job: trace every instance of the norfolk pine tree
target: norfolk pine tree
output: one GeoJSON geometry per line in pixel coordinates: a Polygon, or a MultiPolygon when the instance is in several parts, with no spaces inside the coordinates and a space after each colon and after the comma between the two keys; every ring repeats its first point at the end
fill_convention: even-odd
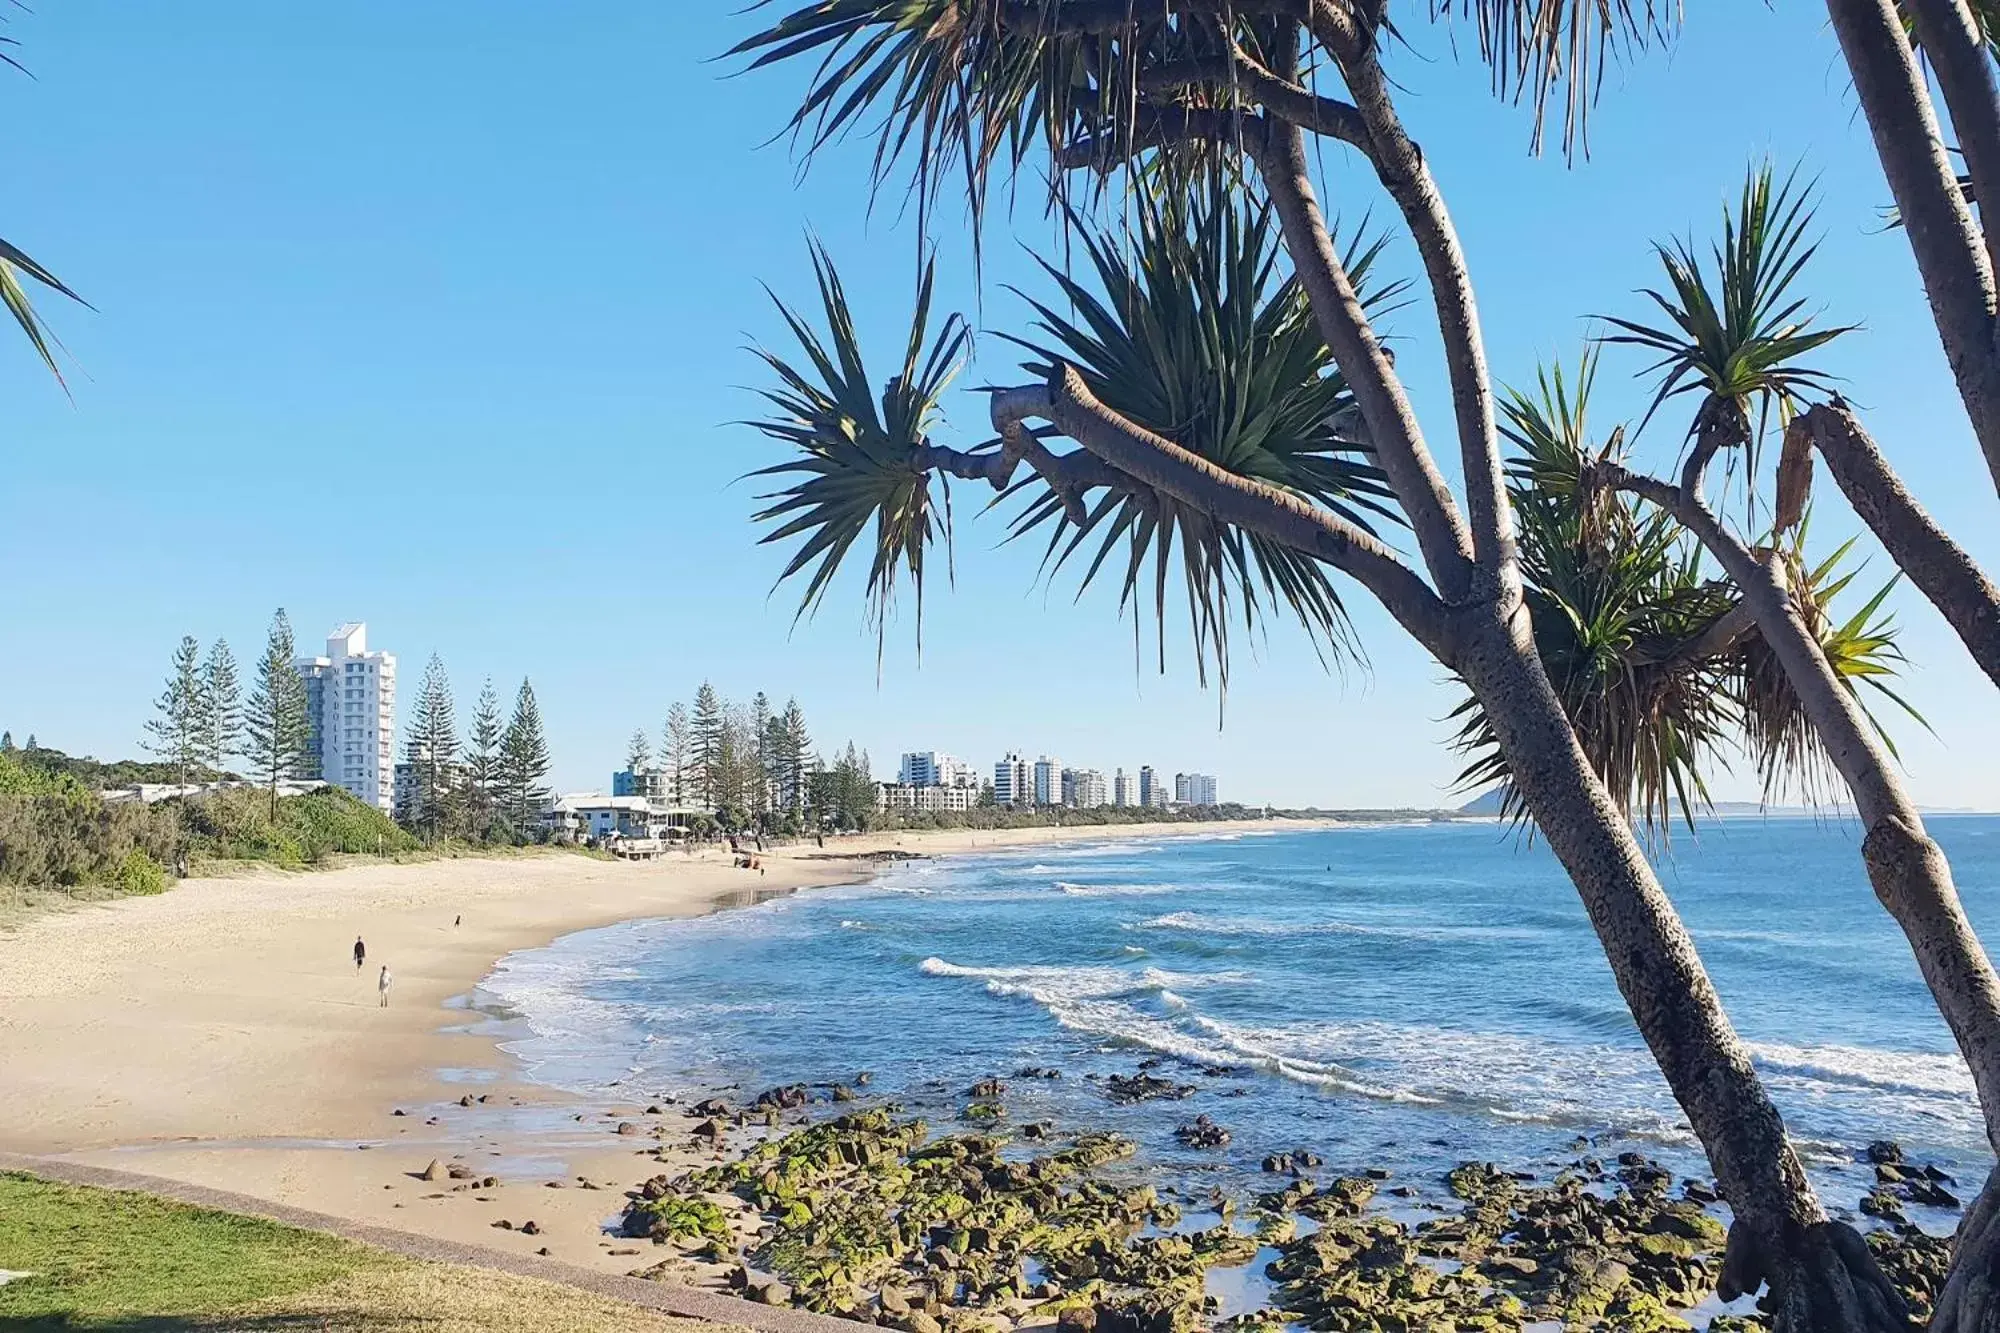
{"type": "Polygon", "coordinates": [[[242,752],[244,743],[244,714],[237,666],[226,640],[218,639],[211,648],[202,668],[202,688],[204,697],[202,747],[203,762],[219,775],[231,758],[242,752]]]}
{"type": "Polygon", "coordinates": [[[538,706],[530,683],[525,677],[518,691],[515,707],[502,741],[500,766],[503,807],[519,833],[524,831],[532,815],[548,800],[549,793],[541,784],[551,765],[538,706]]]}
{"type": "Polygon", "coordinates": [[[275,614],[267,638],[267,646],[258,663],[256,684],[250,698],[245,721],[253,776],[270,790],[270,817],[277,815],[277,790],[279,782],[297,776],[307,754],[310,726],[305,685],[294,664],[295,650],[294,636],[285,612],[281,607],[275,614]]]}
{"type": "Polygon", "coordinates": [[[435,842],[446,825],[451,805],[458,742],[455,730],[455,708],[446,672],[439,656],[433,653],[426,665],[411,718],[406,757],[416,778],[416,808],[407,813],[411,822],[427,828],[429,837],[435,842]]]}
{"type": "Polygon", "coordinates": [[[204,756],[207,710],[198,642],[191,636],[184,636],[177,648],[166,685],[154,704],[155,714],[145,725],[150,737],[148,747],[176,768],[178,784],[186,786],[190,768],[198,766],[204,756]]]}

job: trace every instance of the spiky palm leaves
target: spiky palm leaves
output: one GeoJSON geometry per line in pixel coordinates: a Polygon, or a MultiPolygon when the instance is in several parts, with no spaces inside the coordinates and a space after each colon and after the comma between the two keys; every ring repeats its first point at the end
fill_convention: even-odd
{"type": "Polygon", "coordinates": [[[23,279],[29,279],[82,304],[82,298],[29,256],[5,240],[0,238],[0,300],[50,371],[61,381],[62,375],[53,353],[54,338],[31,300],[23,279]]]}
{"type": "Polygon", "coordinates": [[[1671,398],[1690,393],[1702,398],[1688,433],[1698,450],[1746,448],[1746,470],[1755,475],[1756,448],[1772,415],[1782,424],[1794,413],[1803,394],[1827,384],[1825,373],[1799,364],[1800,359],[1849,331],[1850,327],[1814,328],[1804,298],[1793,296],[1794,284],[1817,247],[1806,239],[1813,216],[1808,190],[1795,188],[1795,174],[1774,189],[1772,169],[1766,164],[1747,173],[1735,213],[1724,211],[1722,240],[1711,248],[1712,279],[1688,241],[1654,245],[1668,279],[1668,291],[1644,291],[1668,319],[1662,326],[1605,316],[1617,331],[1604,341],[1635,346],[1658,354],[1649,371],[1661,380],[1647,418],[1671,398]]]}
{"type": "MultiPolygon", "coordinates": [[[[1668,514],[1586,483],[1589,462],[1618,460],[1623,431],[1593,449],[1586,419],[1596,360],[1587,355],[1573,384],[1559,370],[1541,375],[1535,394],[1512,393],[1503,401],[1504,433],[1516,452],[1508,461],[1525,588],[1539,654],[1591,763],[1634,824],[1663,835],[1677,817],[1688,826],[1710,802],[1707,775],[1727,768],[1733,752],[1748,754],[1768,798],[1796,790],[1815,800],[1828,788],[1830,762],[1786,675],[1727,581],[1706,575],[1700,547],[1668,514]]],[[[1860,571],[1842,572],[1852,542],[1814,566],[1803,563],[1802,534],[1784,553],[1796,569],[1792,593],[1837,674],[1851,689],[1864,683],[1907,710],[1889,684],[1902,662],[1894,626],[1881,608],[1893,581],[1845,619],[1831,609],[1860,571]]],[[[1471,758],[1459,780],[1468,790],[1506,782],[1508,770],[1481,709],[1470,698],[1453,713],[1462,723],[1456,742],[1471,758]]],[[[1517,819],[1525,815],[1504,785],[1503,812],[1517,819]]]]}
{"type": "MultiPolygon", "coordinates": [[[[1525,587],[1538,653],[1591,763],[1628,817],[1648,829],[1665,829],[1676,814],[1688,822],[1709,802],[1705,773],[1722,764],[1740,719],[1730,691],[1732,590],[1703,575],[1699,549],[1671,518],[1583,483],[1585,462],[1615,456],[1623,433],[1598,450],[1590,449],[1587,417],[1596,357],[1586,355],[1573,384],[1559,368],[1541,375],[1535,395],[1515,392],[1503,399],[1503,432],[1516,451],[1508,464],[1525,587]]],[[[1472,758],[1459,779],[1468,789],[1506,782],[1508,768],[1482,710],[1470,697],[1453,713],[1462,723],[1457,742],[1472,758]]],[[[1524,816],[1508,786],[1503,804],[1509,816],[1524,816]]]]}
{"type": "Polygon", "coordinates": [[[1476,25],[1480,51],[1492,71],[1495,89],[1502,96],[1532,97],[1535,110],[1534,148],[1540,150],[1546,113],[1559,87],[1565,91],[1562,144],[1567,155],[1584,139],[1588,109],[1600,89],[1607,61],[1623,49],[1664,37],[1679,21],[1679,0],[1431,0],[1434,14],[1460,13],[1476,25]]]}
{"type": "MultiPolygon", "coordinates": [[[[1069,215],[1082,252],[1081,276],[1042,262],[1057,299],[1033,302],[1036,337],[1014,340],[1032,353],[1022,369],[1044,381],[1063,363],[1075,368],[1095,395],[1128,419],[1241,476],[1281,487],[1367,526],[1371,514],[1388,516],[1386,487],[1340,431],[1353,406],[1296,281],[1280,273],[1281,241],[1269,209],[1202,193],[1192,205],[1175,195],[1138,197],[1131,232],[1091,232],[1069,215]]],[[[1081,551],[1089,555],[1080,583],[1087,587],[1107,567],[1120,570],[1120,607],[1135,605],[1150,582],[1164,666],[1168,589],[1177,580],[1184,591],[1199,672],[1212,659],[1226,682],[1232,619],[1255,632],[1270,609],[1287,607],[1322,652],[1352,650],[1345,614],[1325,567],[1306,555],[1227,526],[1143,486],[1109,491],[1087,508],[1082,524],[1066,521],[1062,500],[1031,480],[1019,487],[1030,498],[1011,526],[1015,535],[1050,526],[1044,568],[1058,570],[1081,551]]],[[[1403,284],[1370,281],[1381,243],[1350,242],[1346,262],[1372,313],[1379,314],[1403,291],[1403,284]]]]}
{"type": "MultiPolygon", "coordinates": [[[[1219,193],[1194,206],[1139,204],[1135,231],[1078,234],[1090,281],[1048,268],[1055,296],[1031,303],[1038,321],[1025,370],[1044,379],[1058,362],[1074,367],[1104,404],[1229,470],[1274,484],[1364,522],[1381,513],[1385,489],[1341,427],[1354,412],[1297,286],[1279,270],[1281,247],[1269,212],[1219,193]]],[[[804,360],[760,353],[781,383],[763,394],[779,414],[751,424],[800,454],[759,474],[794,478],[757,517],[780,524],[764,541],[804,539],[780,579],[811,570],[801,610],[815,606],[841,562],[871,526],[874,544],[867,587],[878,613],[904,573],[921,587],[924,551],[944,532],[931,494],[934,471],[984,477],[999,442],[962,454],[931,442],[941,396],[967,346],[962,322],[929,336],[930,284],[924,280],[901,371],[876,405],[838,278],[816,251],[825,334],[782,306],[804,360]]],[[[1163,622],[1174,586],[1185,596],[1198,662],[1226,673],[1231,626],[1256,629],[1279,606],[1306,627],[1322,653],[1352,648],[1339,596],[1318,562],[1211,520],[1128,478],[1100,487],[1077,523],[1042,473],[1028,471],[1007,492],[1023,504],[1010,525],[1013,536],[1048,529],[1045,567],[1052,571],[1087,549],[1082,585],[1117,570],[1122,605],[1137,605],[1146,591],[1163,622]]],[[[1376,247],[1356,244],[1349,259],[1364,280],[1376,247]]],[[[1374,283],[1366,289],[1374,307],[1395,299],[1399,285],[1374,283]]]]}
{"type": "Polygon", "coordinates": [[[760,347],[755,353],[777,375],[778,386],[759,390],[778,415],[749,423],[768,436],[795,447],[799,455],[751,475],[797,478],[767,498],[775,502],[754,516],[780,525],[761,539],[765,544],[805,536],[780,577],[782,581],[811,568],[800,608],[801,616],[816,607],[848,552],[872,525],[872,557],[866,585],[870,613],[880,636],[897,584],[906,573],[916,593],[920,627],[926,550],[950,529],[947,485],[916,457],[943,416],[941,399],[970,352],[970,329],[958,315],[948,316],[934,336],[929,331],[934,270],[925,264],[902,364],[877,395],[864,362],[843,288],[829,256],[815,243],[812,255],[826,332],[822,337],[803,316],[779,300],[776,304],[806,359],[800,366],[760,347]]]}

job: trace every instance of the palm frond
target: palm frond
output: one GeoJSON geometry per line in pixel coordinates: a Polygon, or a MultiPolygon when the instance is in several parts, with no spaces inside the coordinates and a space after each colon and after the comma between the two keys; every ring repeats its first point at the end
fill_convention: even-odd
{"type": "Polygon", "coordinates": [[[758,390],[775,414],[745,423],[798,451],[796,456],[749,474],[787,478],[788,484],[759,498],[772,502],[753,518],[779,525],[759,540],[769,544],[802,538],[778,581],[808,574],[798,613],[805,616],[819,605],[844,558],[865,533],[872,547],[866,587],[870,617],[880,640],[897,585],[906,574],[916,594],[919,638],[927,549],[942,536],[949,548],[948,494],[941,513],[930,472],[914,456],[941,420],[941,398],[968,357],[972,332],[955,313],[943,320],[935,335],[929,331],[935,271],[928,261],[923,267],[901,366],[877,395],[862,356],[858,337],[837,271],[822,246],[812,244],[824,333],[793,308],[773,298],[803,357],[796,363],[764,348],[752,349],[777,378],[777,386],[758,390]]]}
{"type": "MultiPolygon", "coordinates": [[[[1794,604],[1819,641],[1826,659],[1894,757],[1896,744],[1871,704],[1887,703],[1928,729],[1928,724],[1891,684],[1907,662],[1897,643],[1899,629],[1883,605],[1901,577],[1893,575],[1856,610],[1843,616],[1834,608],[1862,571],[1845,567],[1857,540],[1852,538],[1815,564],[1803,554],[1810,521],[1803,521],[1782,551],[1794,604]]],[[[1733,687],[1743,701],[1745,743],[1768,797],[1794,790],[1815,804],[1839,787],[1831,760],[1775,653],[1760,636],[1752,634],[1739,644],[1733,687]]]]}
{"type": "Polygon", "coordinates": [[[1660,381],[1641,428],[1668,399],[1691,393],[1702,399],[1688,435],[1711,448],[1746,448],[1746,473],[1756,476],[1756,451],[1773,418],[1781,428],[1807,392],[1827,386],[1830,376],[1799,362],[1854,326],[1817,327],[1793,287],[1818,246],[1807,239],[1814,217],[1810,187],[1798,184],[1795,171],[1776,187],[1768,162],[1748,172],[1734,213],[1725,209],[1722,238],[1711,247],[1712,273],[1685,240],[1654,246],[1667,277],[1667,289],[1643,292],[1666,318],[1663,324],[1650,325],[1617,317],[1603,317],[1619,332],[1604,336],[1603,342],[1636,346],[1658,355],[1646,372],[1660,381]]]}
{"type": "Polygon", "coordinates": [[[22,250],[0,238],[0,301],[59,383],[64,383],[54,352],[60,345],[33,304],[23,280],[27,278],[89,308],[88,303],[22,250]]]}
{"type": "Polygon", "coordinates": [[[1666,39],[1677,26],[1681,11],[1679,0],[1432,0],[1433,15],[1459,14],[1476,25],[1480,55],[1490,67],[1497,95],[1523,100],[1531,96],[1534,103],[1534,151],[1541,151],[1547,112],[1559,88],[1564,94],[1562,147],[1566,156],[1587,143],[1587,115],[1601,89],[1606,67],[1618,54],[1666,39]]]}
{"type": "MultiPolygon", "coordinates": [[[[1082,274],[1043,262],[1053,298],[1027,298],[1035,318],[1022,368],[1037,379],[1071,365],[1106,405],[1232,472],[1275,485],[1363,524],[1396,518],[1383,477],[1341,429],[1352,416],[1352,398],[1321,337],[1298,283],[1281,271],[1282,242],[1272,212],[1233,193],[1197,191],[1138,195],[1132,233],[1092,231],[1072,212],[1066,215],[1079,241],[1082,274]]],[[[1073,523],[1060,500],[1032,478],[1009,492],[1027,497],[1009,529],[1014,537],[1047,528],[1044,569],[1052,575],[1084,551],[1078,595],[1108,569],[1118,571],[1121,609],[1152,602],[1162,667],[1170,586],[1182,591],[1203,680],[1211,658],[1226,685],[1232,626],[1258,633],[1272,612],[1283,610],[1302,625],[1323,657],[1356,651],[1338,592],[1320,562],[1141,487],[1103,496],[1073,523]]],[[[1358,233],[1346,243],[1346,263],[1377,316],[1400,300],[1404,284],[1374,279],[1383,242],[1358,233]]]]}
{"type": "MultiPolygon", "coordinates": [[[[1688,826],[1710,802],[1706,774],[1724,766],[1739,717],[1727,684],[1730,658],[1707,640],[1736,604],[1733,588],[1704,576],[1700,549],[1667,515],[1644,511],[1631,500],[1582,483],[1584,463],[1617,457],[1623,434],[1615,430],[1605,445],[1592,447],[1587,416],[1597,357],[1587,351],[1572,378],[1559,367],[1539,372],[1535,392],[1510,391],[1502,400],[1503,433],[1513,449],[1508,465],[1526,592],[1538,653],[1590,762],[1630,820],[1664,837],[1676,816],[1688,826]]],[[[1451,714],[1460,726],[1455,743],[1470,759],[1458,782],[1467,791],[1502,784],[1504,815],[1525,822],[1499,743],[1482,709],[1470,696],[1451,714]]]]}

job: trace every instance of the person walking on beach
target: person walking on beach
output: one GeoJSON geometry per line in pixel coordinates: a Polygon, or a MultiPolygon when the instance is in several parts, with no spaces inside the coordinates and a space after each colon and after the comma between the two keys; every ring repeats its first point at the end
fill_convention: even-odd
{"type": "Polygon", "coordinates": [[[379,1007],[388,1007],[390,994],[393,983],[393,978],[388,967],[383,964],[378,979],[379,1007]]]}
{"type": "Polygon", "coordinates": [[[353,949],[353,957],[358,974],[365,965],[366,953],[365,945],[361,937],[357,936],[353,949]]]}

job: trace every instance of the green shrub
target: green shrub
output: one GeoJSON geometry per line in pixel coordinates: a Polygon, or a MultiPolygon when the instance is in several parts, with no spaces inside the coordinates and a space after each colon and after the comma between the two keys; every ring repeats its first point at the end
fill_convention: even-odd
{"type": "Polygon", "coordinates": [[[135,847],[126,854],[115,875],[114,884],[122,893],[129,895],[157,895],[167,889],[167,879],[163,868],[142,849],[135,847]]]}

